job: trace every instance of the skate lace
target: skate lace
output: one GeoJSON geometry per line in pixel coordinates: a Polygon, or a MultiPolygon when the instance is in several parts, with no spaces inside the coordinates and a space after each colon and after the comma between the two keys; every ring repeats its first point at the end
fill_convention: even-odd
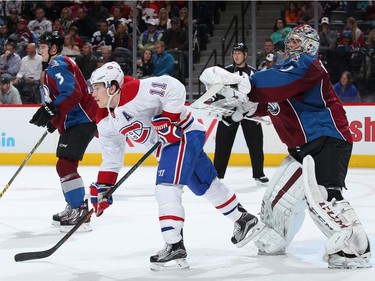
{"type": "Polygon", "coordinates": [[[68,204],[67,204],[64,210],[58,213],[58,216],[61,217],[68,215],[72,212],[72,209],[70,205],[68,204]]]}
{"type": "Polygon", "coordinates": [[[166,257],[171,251],[172,247],[172,245],[167,243],[166,243],[163,249],[158,252],[158,255],[159,259],[166,257]]]}

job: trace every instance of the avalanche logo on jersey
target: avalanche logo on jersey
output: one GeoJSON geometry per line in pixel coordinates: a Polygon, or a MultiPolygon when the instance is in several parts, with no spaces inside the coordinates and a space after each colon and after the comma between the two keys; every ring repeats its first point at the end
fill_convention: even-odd
{"type": "Polygon", "coordinates": [[[120,133],[127,136],[135,142],[138,143],[143,143],[147,140],[149,136],[151,131],[151,127],[144,127],[142,122],[138,121],[138,120],[120,129],[120,133]]]}
{"type": "Polygon", "coordinates": [[[280,112],[280,107],[278,103],[268,103],[267,110],[269,111],[271,115],[275,116],[279,114],[280,112]]]}
{"type": "Polygon", "coordinates": [[[129,122],[132,118],[133,120],[133,117],[124,111],[122,111],[122,113],[127,121],[129,122]]]}
{"type": "Polygon", "coordinates": [[[50,64],[51,67],[54,67],[59,65],[58,61],[54,60],[52,60],[50,64]]]}

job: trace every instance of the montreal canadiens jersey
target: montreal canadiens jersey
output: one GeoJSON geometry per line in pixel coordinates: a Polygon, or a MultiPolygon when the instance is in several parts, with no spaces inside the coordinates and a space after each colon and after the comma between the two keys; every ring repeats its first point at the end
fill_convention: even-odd
{"type": "Polygon", "coordinates": [[[47,102],[52,102],[58,109],[59,113],[51,119],[53,125],[61,132],[70,127],[78,124],[90,122],[95,122],[95,118],[98,107],[94,99],[88,92],[87,84],[77,64],[73,60],[66,56],[58,56],[51,61],[46,70],[44,76],[44,84],[43,86],[47,102]]]}
{"type": "Polygon", "coordinates": [[[145,145],[149,150],[158,140],[158,136],[151,123],[151,118],[158,115],[174,116],[171,119],[175,125],[179,127],[184,134],[193,130],[205,131],[204,126],[195,119],[185,105],[186,93],[184,85],[174,78],[169,76],[153,77],[139,80],[126,75],[124,84],[121,90],[121,96],[118,106],[109,112],[107,108],[102,108],[98,110],[97,121],[99,138],[102,148],[103,161],[101,165],[97,180],[99,183],[114,184],[118,173],[122,166],[125,152],[126,138],[133,142],[145,145]]]}
{"type": "Polygon", "coordinates": [[[278,134],[282,142],[286,144],[288,148],[295,148],[322,136],[332,137],[352,143],[352,139],[345,111],[330,82],[328,73],[319,59],[303,54],[293,54],[281,65],[276,65],[274,68],[256,73],[250,77],[252,88],[249,98],[251,101],[260,103],[256,114],[261,115],[269,115],[278,134]]]}

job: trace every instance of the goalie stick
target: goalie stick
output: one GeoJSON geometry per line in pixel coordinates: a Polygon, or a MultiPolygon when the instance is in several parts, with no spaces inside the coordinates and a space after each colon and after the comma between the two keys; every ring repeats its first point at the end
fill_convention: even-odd
{"type": "MultiPolygon", "coordinates": [[[[16,262],[45,258],[50,256],[68,240],[70,236],[72,236],[77,229],[91,217],[94,212],[93,207],[78,223],[51,248],[43,251],[27,252],[20,253],[16,254],[14,258],[16,262]]],[[[127,178],[148,158],[161,143],[159,140],[150,150],[146,152],[130,170],[102,197],[108,199],[127,178]]]]}
{"type": "Polygon", "coordinates": [[[0,194],[0,199],[1,199],[16,177],[22,169],[26,164],[30,158],[43,141],[48,134],[48,130],[46,130],[38,141],[27,156],[23,162],[12,177],[3,190],[0,194]]]}

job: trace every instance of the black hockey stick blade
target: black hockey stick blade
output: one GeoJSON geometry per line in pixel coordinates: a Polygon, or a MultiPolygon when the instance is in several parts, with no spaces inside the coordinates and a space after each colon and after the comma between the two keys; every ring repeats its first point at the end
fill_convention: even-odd
{"type": "MultiPolygon", "coordinates": [[[[87,216],[82,217],[80,221],[64,236],[54,246],[49,249],[41,251],[27,252],[19,253],[14,256],[16,262],[23,261],[39,259],[45,258],[50,256],[74,234],[78,228],[90,218],[94,212],[93,208],[85,215],[87,216]]],[[[161,144],[160,140],[147,152],[143,155],[133,167],[103,196],[108,199],[122,183],[142,164],[157,148],[161,144]]]]}

